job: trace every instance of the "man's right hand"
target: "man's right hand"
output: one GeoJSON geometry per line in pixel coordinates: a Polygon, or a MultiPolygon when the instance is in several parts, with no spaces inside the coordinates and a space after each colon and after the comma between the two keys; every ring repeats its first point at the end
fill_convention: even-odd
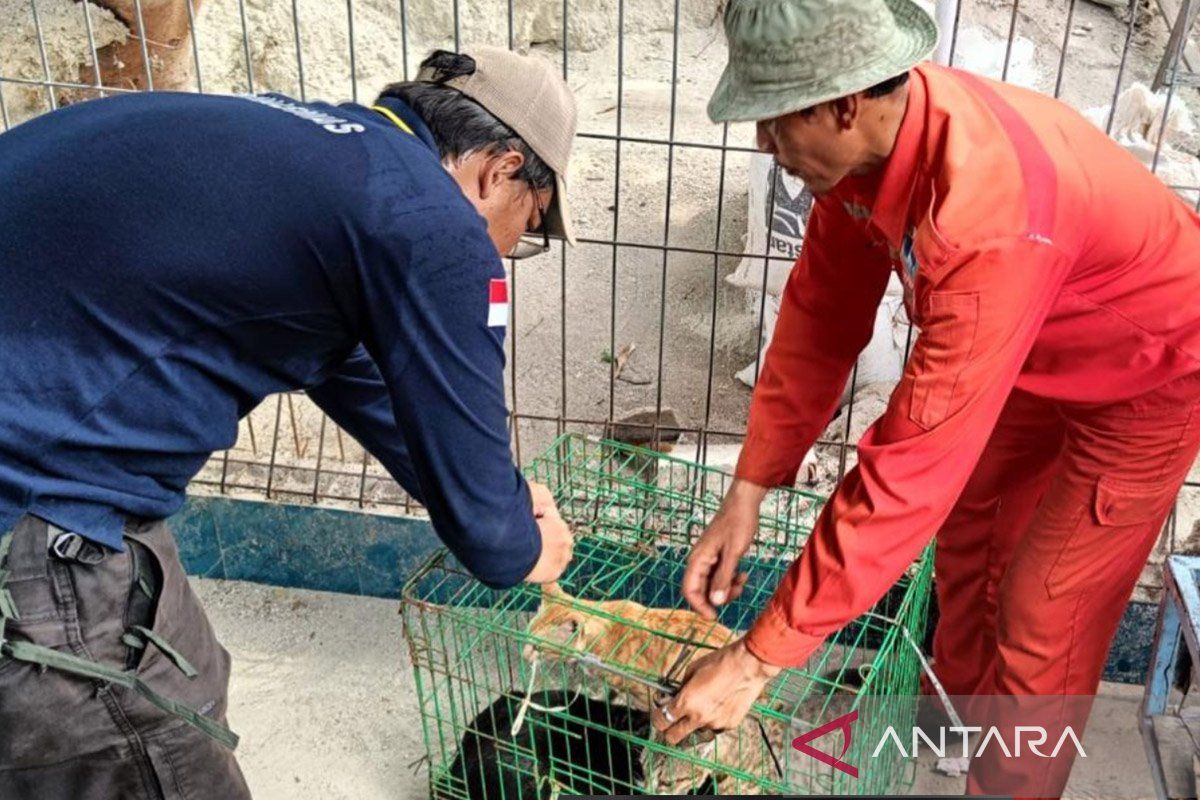
{"type": "Polygon", "coordinates": [[[573,536],[569,527],[557,511],[544,511],[535,518],[540,531],[542,544],[541,554],[537,562],[525,579],[529,583],[548,583],[558,580],[573,557],[573,536]]]}
{"type": "Polygon", "coordinates": [[[759,507],[767,492],[765,487],[735,479],[718,512],[692,549],[682,581],[682,593],[692,609],[708,619],[716,619],[717,607],[740,596],[748,576],[744,573],[735,574],[740,560],[753,542],[758,529],[759,507]]]}

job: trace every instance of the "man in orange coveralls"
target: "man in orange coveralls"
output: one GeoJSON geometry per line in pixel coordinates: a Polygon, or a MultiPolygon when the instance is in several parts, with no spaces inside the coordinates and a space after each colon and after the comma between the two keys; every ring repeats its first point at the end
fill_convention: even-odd
{"type": "MultiPolygon", "coordinates": [[[[859,458],[822,511],[810,541],[744,638],[696,662],[682,691],[654,723],[673,744],[697,728],[725,729],[738,723],[780,667],[802,665],[825,639],[874,605],[937,534],[936,572],[941,612],[935,643],[935,671],[950,695],[1095,695],[1115,628],[1200,442],[1200,219],[1143,166],[1072,109],[1047,97],[920,61],[936,44],[935,24],[912,0],[732,0],[724,18],[731,59],[708,108],[714,121],[757,121],[759,146],[810,187],[816,197],[802,253],[789,279],[777,326],[752,403],[744,448],[723,506],[693,550],[682,585],[689,604],[708,616],[739,594],[746,579],[736,569],[757,531],[758,507],[769,487],[792,484],[803,457],[834,413],[857,355],[870,339],[875,313],[893,269],[904,283],[907,308],[920,333],[886,411],[858,443],[859,458]]],[[[1022,794],[1057,796],[1071,765],[1060,758],[1058,766],[1019,789],[1022,794]]],[[[972,765],[972,791],[988,789],[972,765]]]]}

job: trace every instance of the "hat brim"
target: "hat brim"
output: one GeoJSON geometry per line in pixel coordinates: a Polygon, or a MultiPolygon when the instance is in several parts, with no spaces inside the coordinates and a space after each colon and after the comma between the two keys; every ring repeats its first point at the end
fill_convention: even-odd
{"type": "Polygon", "coordinates": [[[555,191],[551,204],[546,213],[545,229],[548,235],[565,240],[570,246],[575,246],[576,242],[574,230],[571,221],[565,181],[563,177],[555,173],[555,191]]]}
{"type": "Polygon", "coordinates": [[[789,87],[776,85],[765,87],[748,85],[740,81],[732,65],[728,63],[708,104],[708,114],[713,123],[758,121],[777,117],[862,91],[882,81],[903,73],[927,58],[937,46],[938,33],[936,24],[930,15],[912,0],[885,0],[898,22],[897,41],[877,58],[846,73],[789,87]]]}

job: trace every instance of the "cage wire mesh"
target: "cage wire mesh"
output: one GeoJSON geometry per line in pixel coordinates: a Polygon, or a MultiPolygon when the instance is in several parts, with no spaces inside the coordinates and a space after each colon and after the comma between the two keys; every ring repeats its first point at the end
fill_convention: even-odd
{"type": "Polygon", "coordinates": [[[906,790],[914,776],[914,764],[900,757],[876,758],[858,780],[790,747],[792,738],[866,705],[846,759],[866,761],[864,748],[880,740],[886,727],[913,723],[921,672],[915,644],[923,638],[932,564],[929,550],[911,567],[902,581],[871,611],[827,642],[801,670],[787,670],[769,686],[747,722],[706,742],[670,748],[652,735],[647,714],[655,695],[645,682],[657,683],[749,626],[809,533],[823,500],[799,490],[773,490],[761,509],[760,534],[743,564],[751,576],[745,593],[722,609],[719,621],[711,622],[685,608],[677,590],[691,544],[718,510],[729,476],[653,450],[566,434],[526,468],[530,478],[547,484],[577,535],[576,556],[560,583],[562,593],[527,586],[496,592],[471,579],[444,551],[432,557],[409,581],[403,592],[404,627],[414,666],[433,798],[548,798],[554,790],[569,794],[713,791],[720,793],[882,793],[906,790]]]}

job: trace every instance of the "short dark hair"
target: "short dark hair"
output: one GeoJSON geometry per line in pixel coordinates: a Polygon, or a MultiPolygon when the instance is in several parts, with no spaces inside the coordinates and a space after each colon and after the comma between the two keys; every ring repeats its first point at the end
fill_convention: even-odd
{"type": "MultiPolygon", "coordinates": [[[[887,96],[906,84],[909,80],[909,73],[907,71],[899,75],[889,78],[863,90],[863,94],[869,98],[878,98],[887,96]]],[[[803,115],[808,116],[812,114],[816,107],[809,107],[799,112],[803,115]]]]}
{"type": "Polygon", "coordinates": [[[885,80],[870,87],[864,91],[865,96],[872,98],[882,97],[890,94],[908,82],[909,78],[909,72],[907,71],[901,74],[885,80]]]}
{"type": "MultiPolygon", "coordinates": [[[[524,155],[524,164],[514,177],[538,189],[553,187],[555,180],[554,172],[517,133],[475,101],[453,88],[437,83],[409,81],[390,84],[380,93],[379,98],[393,98],[403,101],[425,122],[437,144],[442,161],[456,161],[476,152],[498,154],[514,150],[524,155]]],[[[439,67],[438,74],[447,74],[443,66],[460,58],[468,73],[475,63],[467,56],[439,50],[434,52],[421,64],[422,68],[434,64],[439,67]]],[[[449,76],[455,74],[452,63],[449,76]]]]}

